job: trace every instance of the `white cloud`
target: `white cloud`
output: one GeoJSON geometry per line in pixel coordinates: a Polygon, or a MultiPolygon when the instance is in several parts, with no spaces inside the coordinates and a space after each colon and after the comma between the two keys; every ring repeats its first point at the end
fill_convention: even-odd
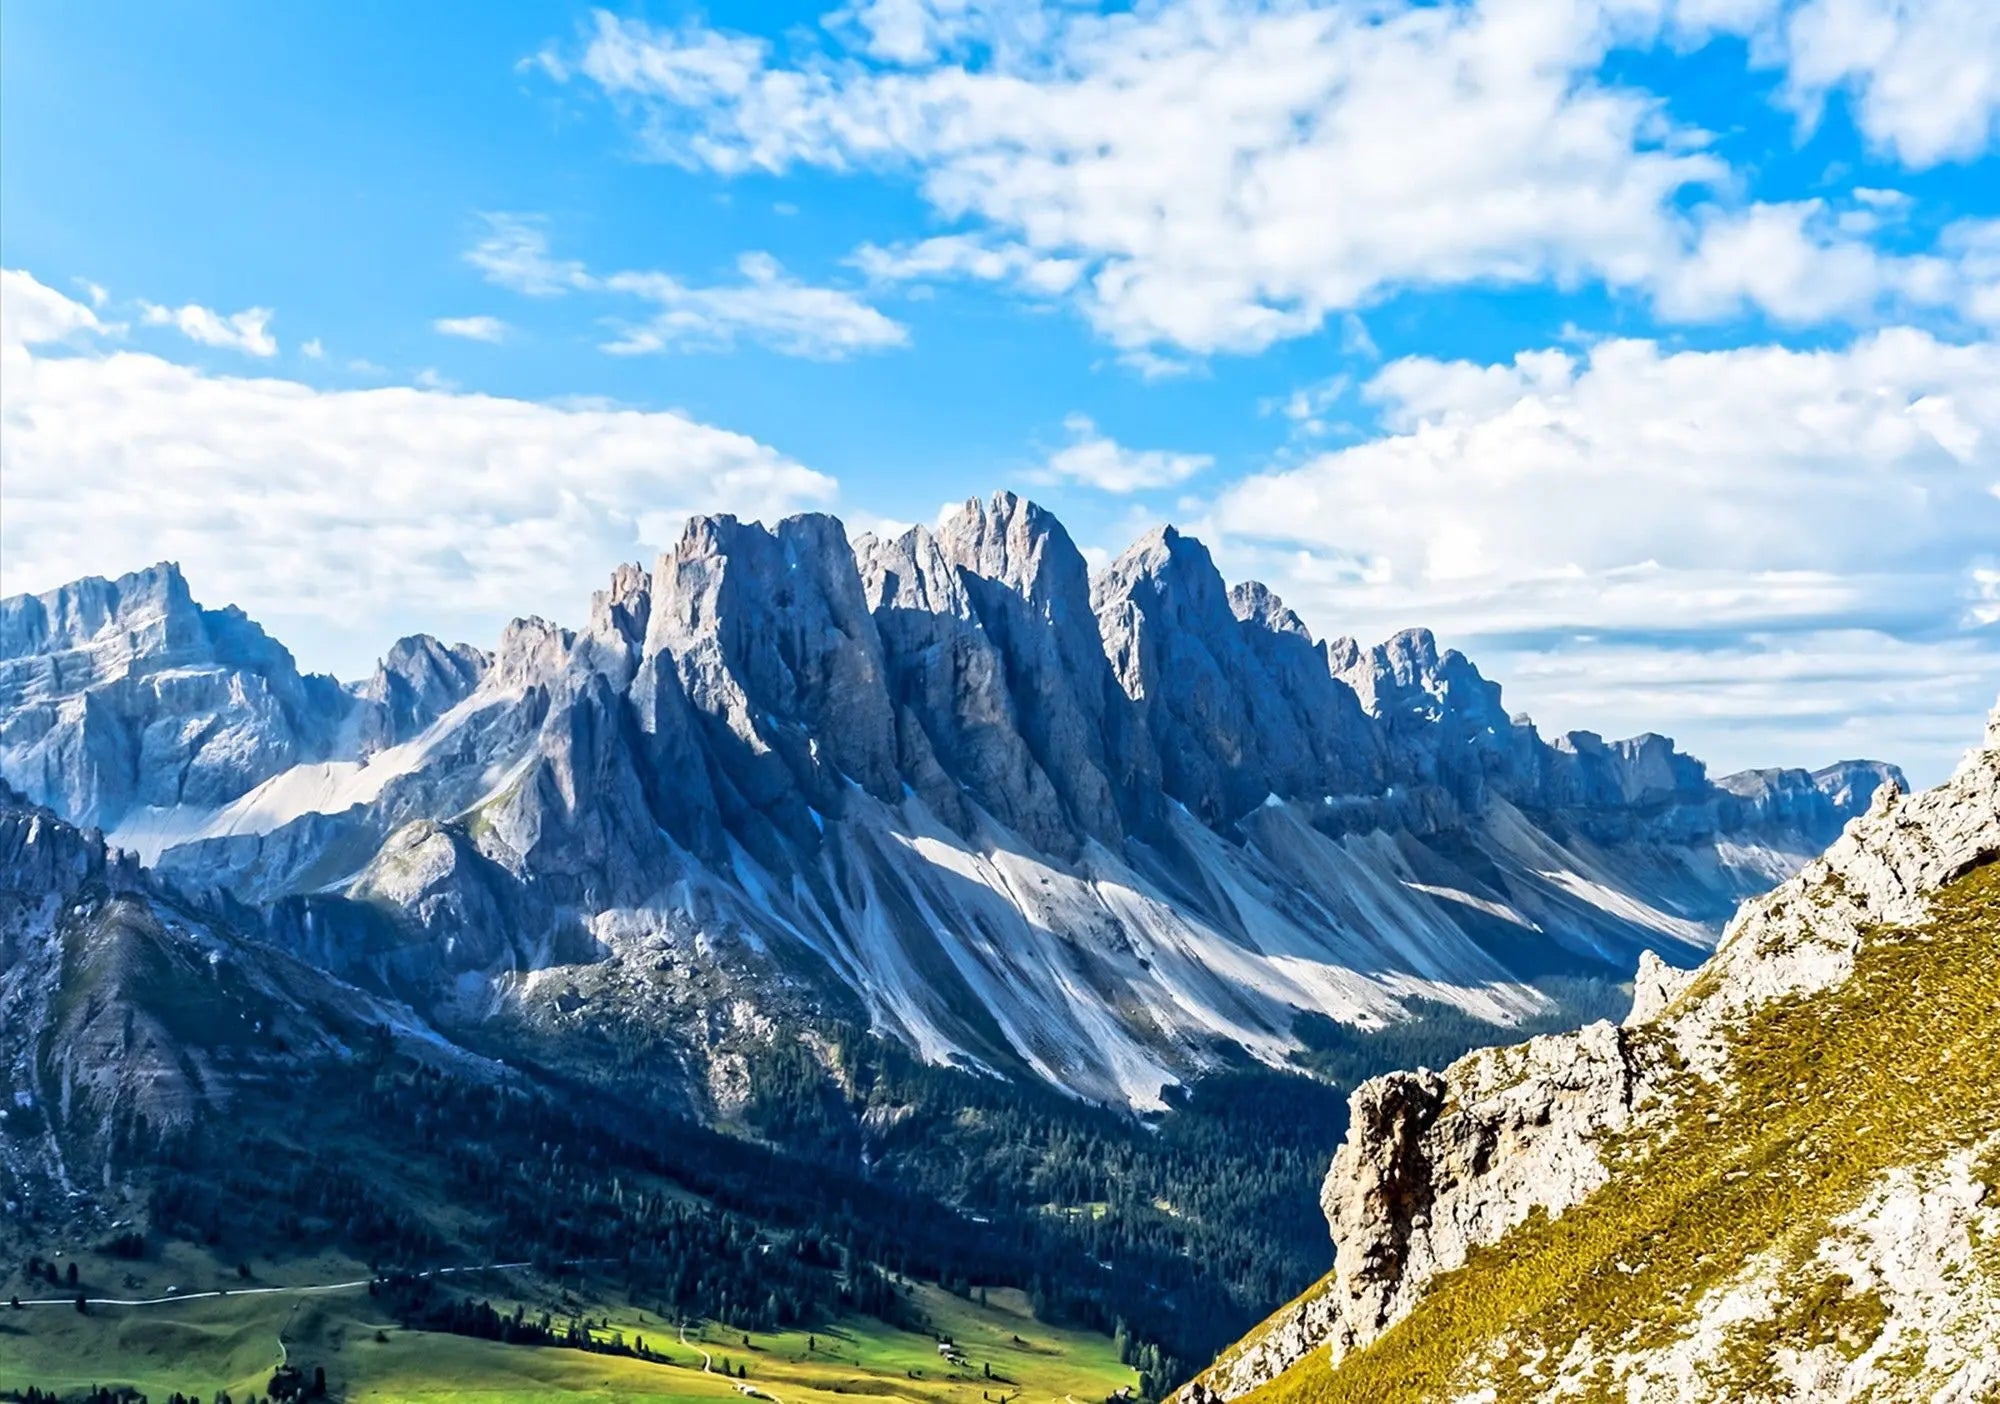
{"type": "Polygon", "coordinates": [[[474,315],[461,317],[447,317],[435,319],[432,324],[433,329],[443,335],[495,344],[504,341],[512,330],[504,320],[488,315],[474,315]]]}
{"type": "Polygon", "coordinates": [[[622,355],[729,345],[750,339],[786,354],[821,359],[841,359],[851,354],[904,345],[908,340],[907,328],[841,289],[809,285],[787,275],[774,258],[765,253],[748,253],[739,258],[740,283],[696,287],[661,272],[618,273],[601,280],[604,288],[656,304],[657,312],[646,321],[625,327],[603,350],[622,355]]]}
{"type": "Polygon", "coordinates": [[[1651,94],[1597,76],[1612,47],[1752,27],[1771,12],[1769,0],[1703,4],[1665,0],[1477,0],[1457,5],[1341,3],[1311,8],[1249,0],[1170,0],[1111,16],[1038,8],[1031,43],[953,57],[954,47],[983,42],[987,23],[967,7],[907,0],[841,12],[861,24],[860,55],[809,53],[788,64],[767,41],[687,25],[672,31],[602,14],[562,76],[591,80],[634,115],[655,158],[725,172],[871,168],[908,177],[959,232],[892,249],[864,245],[856,261],[875,278],[960,277],[1011,281],[1036,294],[1069,293],[1101,334],[1124,350],[1255,351],[1402,287],[1592,282],[1657,298],[1668,314],[1709,317],[1747,306],[1790,322],[1869,313],[1880,303],[1934,287],[1810,206],[1727,207],[1738,176],[1651,94]],[[1765,267],[1740,272],[1729,261],[1753,253],[1765,267]]]}
{"type": "Polygon", "coordinates": [[[1382,437],[1235,483],[1208,504],[1205,523],[1226,566],[1268,579],[1322,629],[1376,638],[1416,622],[1439,628],[1500,676],[1522,675],[1537,657],[1574,654],[1561,684],[1516,696],[1550,721],[1603,727],[1644,721],[1637,704],[1595,708],[1642,660],[1656,689],[1681,688],[1685,696],[1652,715],[1655,727],[1690,717],[1708,749],[1747,764],[1743,741],[1705,715],[1702,678],[1731,694],[1743,736],[1774,744],[1791,707],[1810,709],[1831,728],[1848,686],[1860,699],[1916,689],[1933,673],[1962,720],[1990,701],[2000,677],[2000,639],[1958,633],[1978,611],[1980,572],[2000,562],[2000,344],[1952,345],[1919,330],[1891,329],[1834,350],[1669,351],[1650,341],[1607,341],[1581,353],[1540,350],[1494,365],[1406,358],[1387,365],[1366,388],[1388,426],[1382,437]],[[1818,683],[1759,717],[1752,660],[1773,660],[1818,683]]]}
{"type": "Polygon", "coordinates": [[[321,340],[317,338],[311,338],[299,345],[301,352],[308,358],[314,360],[325,359],[325,349],[321,340]]]}
{"type": "Polygon", "coordinates": [[[1872,207],[1861,224],[1833,216],[1822,201],[1755,204],[1739,211],[1711,212],[1701,222],[1701,234],[1687,256],[1662,273],[1656,298],[1662,312],[1683,320],[1721,320],[1759,309],[1783,324],[1810,324],[1841,317],[1862,316],[1885,304],[1927,305],[1953,300],[1957,292],[1955,269],[1941,258],[1886,255],[1858,236],[1874,230],[1879,219],[1872,207]]]}
{"type": "Polygon", "coordinates": [[[1511,581],[1564,570],[1598,571],[1644,565],[1751,572],[1890,570],[1938,563],[2000,538],[2000,344],[1952,345],[1918,331],[1890,330],[1828,352],[1759,347],[1713,352],[1673,352],[1639,339],[1603,342],[1583,354],[1541,350],[1495,366],[1412,358],[1388,364],[1367,387],[1393,433],[1319,457],[1285,473],[1248,478],[1217,499],[1215,518],[1233,532],[1353,551],[1386,561],[1394,580],[1407,585],[1490,576],[1511,581]]]}
{"type": "Polygon", "coordinates": [[[485,233],[464,256],[489,282],[531,296],[555,296],[590,284],[582,263],[551,258],[545,224],[539,217],[507,213],[484,214],[485,233]]]}
{"type": "Polygon", "coordinates": [[[268,325],[274,314],[269,308],[254,307],[230,314],[223,314],[194,303],[174,308],[142,302],[142,320],[146,325],[172,327],[191,340],[206,346],[235,350],[259,358],[267,358],[277,354],[278,344],[268,331],[268,325]]]}
{"type": "Polygon", "coordinates": [[[1101,432],[1088,416],[1074,412],[1064,420],[1072,442],[1052,453],[1043,466],[1030,476],[1034,481],[1051,484],[1078,483],[1110,494],[1126,494],[1178,485],[1213,465],[1211,455],[1127,448],[1101,432]]]}
{"type": "Polygon", "coordinates": [[[50,288],[22,270],[0,270],[0,345],[8,348],[61,341],[103,330],[103,325],[90,309],[50,288]]]}
{"type": "Polygon", "coordinates": [[[1833,628],[1782,634],[1752,633],[1686,650],[1597,637],[1519,651],[1478,653],[1483,670],[1506,681],[1509,706],[1529,709],[1548,730],[1583,727],[1611,736],[1665,729],[1710,764],[1711,773],[1778,764],[1817,766],[1838,758],[1883,758],[1905,766],[1917,784],[1936,783],[1980,733],[1980,722],[2000,683],[2000,658],[1975,635],[1903,640],[1881,630],[1833,628]]]}
{"type": "Polygon", "coordinates": [[[969,235],[946,235],[889,247],[866,243],[858,248],[850,261],[874,282],[896,282],[961,277],[993,282],[1016,281],[1029,291],[1045,295],[1061,294],[1072,288],[1087,269],[1082,259],[1040,257],[1020,243],[993,244],[969,235]]]}
{"type": "Polygon", "coordinates": [[[85,293],[93,309],[103,310],[109,298],[108,290],[100,284],[87,279],[75,279],[76,283],[85,293]]]}
{"type": "MultiPolygon", "coordinates": [[[[551,296],[574,292],[623,295],[654,304],[656,311],[644,321],[618,324],[618,334],[599,348],[613,355],[634,355],[676,350],[727,348],[745,340],[768,346],[784,354],[826,360],[908,344],[908,329],[845,289],[809,284],[787,274],[771,254],[751,251],[737,258],[740,283],[699,286],[662,271],[624,271],[598,277],[578,261],[553,259],[542,223],[523,215],[488,215],[489,234],[466,255],[493,283],[532,295],[551,296]]],[[[462,325],[494,319],[459,319],[462,325]]]]}
{"type": "Polygon", "coordinates": [[[1942,242],[1955,259],[1962,279],[1962,307],[1967,319],[1992,328],[2000,328],[2000,219],[1958,221],[1946,229],[1942,242]]]}
{"type": "Polygon", "coordinates": [[[37,346],[87,323],[88,311],[14,272],[6,273],[7,343],[0,381],[0,556],[6,593],[44,589],[86,573],[116,574],[165,557],[182,561],[200,598],[239,603],[300,648],[306,663],[356,672],[400,631],[443,630],[490,643],[508,613],[533,611],[572,622],[616,561],[645,558],[673,540],[686,513],[725,509],[761,516],[830,503],[836,484],[762,443],[673,413],[564,408],[514,399],[404,387],[325,392],[287,379],[216,376],[145,353],[40,355],[37,346]]]}
{"type": "Polygon", "coordinates": [[[837,16],[835,21],[848,18],[864,33],[866,50],[877,57],[901,63],[917,63],[931,58],[955,42],[970,8],[966,0],[858,0],[845,15],[837,16]]]}
{"type": "Polygon", "coordinates": [[[1006,53],[1031,49],[1045,38],[1050,17],[1042,6],[1011,0],[857,0],[828,17],[827,26],[837,32],[850,29],[858,34],[861,48],[874,58],[905,65],[921,64],[946,53],[982,48],[1006,53]]]}
{"type": "Polygon", "coordinates": [[[1979,567],[1971,573],[1971,599],[1968,610],[1968,619],[1977,626],[2000,625],[2000,568],[1979,567]]]}
{"type": "Polygon", "coordinates": [[[1779,50],[1786,67],[1787,92],[1796,109],[1815,122],[1830,92],[1845,91],[1850,97],[1855,123],[1869,141],[1913,168],[1973,159],[2000,141],[2000,7],[1987,0],[1806,0],[1785,17],[1779,50]]]}

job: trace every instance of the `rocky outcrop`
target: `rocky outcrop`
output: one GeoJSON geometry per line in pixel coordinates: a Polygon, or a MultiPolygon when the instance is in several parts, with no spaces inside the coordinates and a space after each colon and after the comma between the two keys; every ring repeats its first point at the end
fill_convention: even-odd
{"type": "Polygon", "coordinates": [[[980,630],[997,652],[1022,738],[1078,834],[1116,848],[1127,831],[1150,832],[1161,819],[1157,757],[1138,717],[1128,708],[1108,661],[1092,604],[1088,565],[1060,522],[1042,508],[1004,491],[985,502],[969,501],[942,523],[935,536],[940,555],[955,568],[980,630]]]}
{"type": "MultiPolygon", "coordinates": [[[[1600,1193],[1615,1198],[1648,1173],[1647,1138],[1665,1136],[1696,1100],[1735,1082],[1737,1042],[1763,1012],[1822,1000],[1852,977],[1860,954],[1882,931],[1923,922],[1946,887],[2000,858],[2000,710],[1985,739],[1944,786],[1911,798],[1887,782],[1827,852],[1769,895],[1745,906],[1700,972],[1673,971],[1649,955],[1641,959],[1633,1010],[1626,1022],[1470,1054],[1443,1072],[1399,1072],[1365,1083],[1352,1094],[1349,1135],[1334,1158],[1321,1196],[1335,1247],[1335,1270],[1315,1291],[1223,1358],[1187,1390],[1188,1399],[1233,1398],[1279,1377],[1317,1353],[1334,1363],[1367,1347],[1422,1304],[1435,1282],[1536,1217],[1553,1221],[1600,1193]]],[[[1782,1310],[1787,1287],[1755,1262],[1745,1262],[1740,1299],[1717,1298],[1681,1343],[1652,1354],[1566,1358],[1568,1376],[1607,1368],[1635,1379],[1631,1398],[1691,1398],[1712,1385],[1738,1325],[1782,1310]]],[[[1911,1162],[1824,1239],[1828,1271],[1913,1275],[1898,1256],[1879,1252],[1857,1268],[1849,1243],[1862,1236],[1889,1243],[1891,1204],[1926,1202],[1963,1233],[1967,1206],[1928,1163],[1911,1162]]],[[[1917,1339],[1938,1328],[1940,1312],[1958,1332],[2000,1329],[2000,1282],[1983,1297],[1933,1269],[1922,1282],[1883,1288],[1917,1339]]],[[[1816,1398],[1850,1398],[1888,1385],[1879,1370],[1821,1371],[1816,1398]]],[[[1990,971],[2000,925],[1977,915],[1971,969],[1990,971]]],[[[1988,1106],[1988,1129],[2000,1154],[2000,1108],[1988,1106]]],[[[1852,772],[1839,772],[1819,794],[1852,784],[1852,772]]],[[[1644,1255],[1617,1265],[1626,1274],[1647,1271],[1644,1255]]],[[[1968,1184],[1969,1151],[1950,1173],[1968,1184]]]]}

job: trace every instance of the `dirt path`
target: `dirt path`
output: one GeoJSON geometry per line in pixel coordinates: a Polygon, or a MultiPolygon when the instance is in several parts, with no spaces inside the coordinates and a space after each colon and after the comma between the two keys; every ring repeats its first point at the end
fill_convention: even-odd
{"type": "Polygon", "coordinates": [[[695,1350],[702,1356],[703,1362],[702,1368],[704,1373],[713,1373],[712,1358],[709,1352],[699,1345],[693,1345],[688,1341],[684,1323],[679,1327],[679,1341],[685,1347],[689,1347],[695,1350]]]}

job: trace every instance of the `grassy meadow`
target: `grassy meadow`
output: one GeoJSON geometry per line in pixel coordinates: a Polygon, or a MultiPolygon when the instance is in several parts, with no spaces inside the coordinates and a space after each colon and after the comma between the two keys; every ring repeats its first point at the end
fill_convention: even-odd
{"type": "MultiPolygon", "coordinates": [[[[330,1396],[355,1401],[465,1401],[469,1404],[619,1404],[623,1401],[767,1399],[780,1404],[852,1404],[856,1398],[932,1404],[1094,1404],[1138,1382],[1109,1339],[1036,1321],[1020,1292],[993,1290],[982,1304],[921,1284],[910,1284],[911,1304],[929,1329],[900,1331],[872,1318],[850,1318],[808,1330],[745,1333],[718,1322],[676,1324],[577,1282],[559,1287],[521,1273],[494,1272],[455,1280],[452,1290],[510,1309],[588,1319],[596,1339],[642,1340],[660,1362],[558,1347],[515,1345],[401,1327],[362,1288],[310,1293],[247,1293],[247,1288],[341,1281],[368,1275],[356,1264],[327,1258],[248,1278],[180,1248],[167,1260],[136,1265],[85,1256],[81,1261],[83,1290],[138,1297],[178,1286],[184,1293],[230,1287],[230,1295],[147,1306],[93,1306],[83,1315],[66,1305],[0,1310],[0,1391],[131,1386],[160,1402],[176,1390],[209,1399],[226,1389],[237,1399],[263,1392],[279,1362],[326,1369],[330,1396]],[[940,1355],[937,1336],[952,1340],[963,1364],[940,1355]]],[[[16,1278],[5,1290],[42,1296],[59,1291],[16,1278]]]]}

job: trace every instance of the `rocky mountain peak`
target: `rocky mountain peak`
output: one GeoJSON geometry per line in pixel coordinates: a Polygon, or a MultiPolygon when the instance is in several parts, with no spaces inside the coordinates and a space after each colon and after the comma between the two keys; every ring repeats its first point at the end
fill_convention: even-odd
{"type": "Polygon", "coordinates": [[[110,826],[134,807],[221,803],[300,759],[318,758],[353,702],[333,678],[300,675],[290,653],[235,607],[207,610],[195,603],[178,565],[163,563],[112,580],[90,577],[39,595],[0,599],[0,773],[35,801],[82,822],[110,826]]]}
{"type": "Polygon", "coordinates": [[[594,593],[591,600],[589,632],[601,637],[621,639],[636,647],[642,644],[650,621],[652,578],[640,563],[621,563],[615,568],[607,588],[594,593]]]}
{"type": "MultiPolygon", "coordinates": [[[[925,1055],[1039,1076],[1082,1096],[1144,1103],[1228,1046],[1282,1062],[1299,1010],[1362,1023],[1397,1017],[1416,988],[1480,1019],[1509,1019],[1542,1006],[1528,979],[1547,969],[1620,979],[1644,942],[1691,962],[1737,899],[1792,871],[1847,812],[1800,771],[1743,794],[1705,783],[1662,738],[1552,746],[1499,714],[1497,689],[1427,634],[1322,646],[1277,595],[1253,581],[1229,590],[1201,543],[1167,527],[1149,534],[1096,579],[1056,518],[1005,492],[888,539],[850,538],[834,517],[696,518],[651,570],[619,566],[576,631],[536,618],[510,624],[492,654],[413,635],[353,690],[239,662],[262,632],[231,610],[193,612],[217,646],[202,665],[100,675],[33,644],[25,666],[62,674],[46,701],[0,709],[0,772],[71,816],[97,820],[179,882],[246,901],[280,901],[338,886],[399,910],[437,937],[487,900],[512,923],[507,959],[548,960],[546,912],[569,912],[593,930],[649,933],[673,910],[678,936],[737,950],[744,999],[782,988],[849,1002],[925,1055]],[[436,869],[443,888],[386,880],[436,869]]],[[[289,935],[334,960],[327,924],[289,935]]],[[[583,958],[621,962],[615,942],[583,958]]]]}
{"type": "Polygon", "coordinates": [[[14,596],[0,601],[0,706],[18,704],[131,674],[208,665],[239,666],[265,675],[280,687],[295,686],[299,677],[291,654],[235,607],[206,611],[195,602],[178,564],[164,562],[114,579],[88,577],[39,595],[14,596]]]}
{"type": "Polygon", "coordinates": [[[1087,607],[1089,595],[1088,565],[1060,521],[1040,506],[1011,492],[1001,490],[985,501],[970,499],[936,528],[940,549],[946,558],[969,573],[1008,588],[1041,612],[1073,611],[1079,602],[1087,607]]]}
{"type": "Polygon", "coordinates": [[[490,672],[497,686],[507,690],[520,690],[546,683],[564,669],[576,640],[574,632],[536,616],[514,619],[504,628],[490,665],[490,672]]]}
{"type": "Polygon", "coordinates": [[[1264,583],[1252,580],[1239,583],[1229,588],[1229,601],[1232,611],[1239,620],[1272,632],[1296,636],[1311,642],[1310,632],[1302,620],[1264,583]]]}
{"type": "Polygon", "coordinates": [[[662,556],[654,575],[647,653],[671,652],[690,703],[733,738],[729,768],[750,795],[769,794],[777,776],[772,758],[792,777],[779,788],[803,787],[817,805],[838,805],[837,792],[844,776],[881,798],[896,794],[895,738],[878,637],[850,540],[838,518],[816,513],[788,517],[772,528],[727,516],[694,518],[676,548],[662,556]]]}
{"type": "Polygon", "coordinates": [[[446,644],[427,634],[406,636],[392,645],[370,678],[355,687],[355,695],[378,706],[382,711],[372,739],[375,745],[396,745],[417,735],[474,692],[494,660],[485,652],[467,644],[446,644]]]}

